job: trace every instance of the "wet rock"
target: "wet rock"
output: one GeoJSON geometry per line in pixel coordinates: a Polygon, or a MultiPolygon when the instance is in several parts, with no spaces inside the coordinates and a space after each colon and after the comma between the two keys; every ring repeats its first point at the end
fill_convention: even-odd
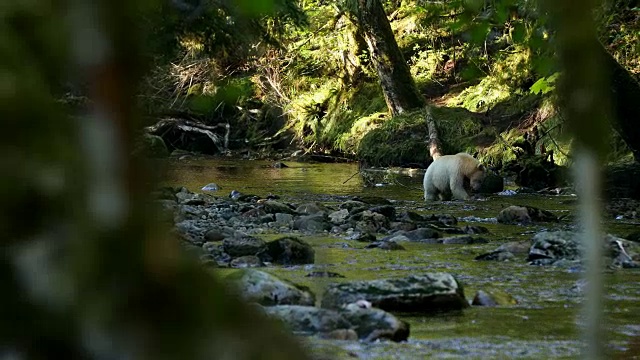
{"type": "Polygon", "coordinates": [[[281,320],[292,332],[303,335],[312,335],[320,333],[327,333],[341,329],[351,329],[352,325],[346,318],[336,311],[309,306],[287,305],[273,306],[265,307],[264,312],[269,316],[281,320]]]}
{"type": "Polygon", "coordinates": [[[380,214],[391,220],[395,219],[396,213],[395,207],[394,207],[390,205],[383,205],[381,206],[376,206],[369,209],[369,211],[380,214]]]}
{"type": "Polygon", "coordinates": [[[330,220],[333,224],[338,224],[336,225],[342,224],[345,222],[349,215],[349,211],[346,209],[342,209],[337,211],[336,211],[329,214],[328,216],[330,220]]]}
{"type": "Polygon", "coordinates": [[[496,261],[505,261],[513,259],[517,256],[523,256],[527,255],[531,246],[531,241],[521,241],[519,242],[512,242],[506,243],[500,246],[495,250],[489,253],[483,254],[476,257],[475,260],[496,261]]]}
{"type": "Polygon", "coordinates": [[[568,231],[557,231],[549,232],[545,231],[537,234],[533,237],[533,243],[529,251],[527,261],[534,261],[544,259],[556,260],[560,259],[571,260],[580,260],[582,254],[584,250],[584,245],[577,241],[576,237],[576,233],[568,231]]]}
{"type": "Polygon", "coordinates": [[[175,231],[183,240],[192,244],[201,246],[205,242],[203,236],[201,235],[205,230],[197,226],[195,222],[188,220],[184,220],[175,224],[175,231]]]}
{"type": "Polygon", "coordinates": [[[484,234],[489,233],[489,231],[486,227],[482,226],[472,225],[466,225],[461,229],[463,233],[468,234],[484,234]]]}
{"type": "Polygon", "coordinates": [[[412,211],[404,211],[397,215],[396,218],[397,220],[405,222],[421,222],[425,221],[424,217],[416,212],[412,211]]]}
{"type": "Polygon", "coordinates": [[[209,242],[205,242],[202,246],[202,250],[207,253],[213,253],[216,251],[221,250],[222,252],[222,246],[219,244],[215,242],[207,241],[209,242]]]}
{"type": "Polygon", "coordinates": [[[267,214],[263,209],[259,208],[251,208],[241,213],[242,218],[252,220],[250,221],[260,220],[267,214]]]}
{"type": "Polygon", "coordinates": [[[608,234],[605,237],[605,254],[611,258],[611,262],[607,265],[611,268],[636,268],[640,267],[639,259],[640,261],[640,244],[608,234]]]}
{"type": "Polygon", "coordinates": [[[304,214],[309,215],[321,213],[326,214],[330,212],[331,211],[327,207],[322,204],[315,202],[311,203],[302,204],[296,208],[296,212],[300,214],[304,214]]]}
{"type": "Polygon", "coordinates": [[[371,233],[367,232],[355,232],[345,238],[348,240],[353,240],[363,242],[375,242],[377,239],[375,235],[371,233]]]}
{"type": "Polygon", "coordinates": [[[424,217],[425,221],[432,223],[437,223],[441,224],[445,226],[453,226],[457,225],[457,219],[453,215],[447,214],[432,214],[432,215],[424,217]]]}
{"type": "Polygon", "coordinates": [[[496,249],[502,251],[507,251],[512,253],[515,255],[523,255],[527,254],[531,246],[532,243],[529,239],[524,241],[518,241],[510,242],[503,244],[496,249]]]}
{"type": "Polygon", "coordinates": [[[447,273],[428,273],[420,275],[413,275],[403,278],[348,282],[328,285],[322,300],[322,307],[334,309],[338,309],[345,305],[364,299],[372,303],[376,307],[387,311],[412,312],[432,312],[452,310],[459,310],[469,306],[464,296],[463,290],[454,277],[447,273]]]}
{"type": "Polygon", "coordinates": [[[441,237],[439,232],[431,228],[418,228],[418,229],[411,231],[406,232],[402,234],[412,241],[418,241],[428,239],[436,239],[441,237]]]}
{"type": "Polygon", "coordinates": [[[510,295],[504,292],[496,290],[488,291],[478,290],[475,295],[472,301],[472,305],[477,306],[486,306],[490,307],[501,306],[515,305],[519,302],[510,295]]]}
{"type": "Polygon", "coordinates": [[[263,267],[264,265],[258,257],[254,255],[248,255],[233,259],[230,263],[229,266],[233,268],[250,268],[263,267]]]}
{"type": "Polygon", "coordinates": [[[247,255],[255,255],[262,252],[266,250],[266,243],[261,239],[246,235],[237,237],[224,239],[222,243],[224,251],[225,252],[234,258],[247,255]]]}
{"type": "Polygon", "coordinates": [[[230,192],[229,197],[230,198],[234,200],[239,200],[240,198],[241,197],[245,195],[243,194],[238,191],[234,189],[230,192]]]}
{"type": "Polygon", "coordinates": [[[387,236],[381,240],[383,241],[392,242],[396,242],[396,243],[400,242],[411,241],[408,237],[399,233],[398,233],[387,236]]]}
{"type": "MultiPolygon", "coordinates": [[[[579,234],[568,231],[556,231],[552,232],[542,232],[535,235],[529,253],[527,260],[536,265],[573,266],[577,263],[581,262],[585,246],[579,234]]],[[[604,237],[602,244],[607,259],[606,265],[611,268],[634,268],[638,266],[634,258],[640,251],[640,246],[633,242],[609,234],[604,237]]]]}
{"type": "Polygon", "coordinates": [[[202,220],[207,218],[208,214],[203,206],[193,206],[190,204],[183,203],[185,204],[180,205],[178,209],[178,219],[183,220],[202,220]]]}
{"type": "Polygon", "coordinates": [[[311,246],[299,238],[293,237],[284,237],[267,243],[266,251],[265,253],[270,261],[274,263],[283,265],[306,264],[314,264],[315,251],[311,246]]]}
{"type": "Polygon", "coordinates": [[[302,216],[295,220],[294,223],[293,228],[297,230],[311,232],[319,232],[331,230],[331,226],[326,219],[326,216],[319,214],[312,215],[302,216]]]}
{"type": "Polygon", "coordinates": [[[500,176],[491,172],[487,172],[485,177],[478,192],[478,193],[483,194],[489,194],[502,192],[504,189],[504,179],[500,176]]]}
{"type": "Polygon", "coordinates": [[[392,222],[389,224],[391,232],[392,231],[412,231],[416,229],[417,229],[417,225],[415,223],[411,222],[392,222]]]}
{"type": "Polygon", "coordinates": [[[482,244],[490,242],[485,238],[479,237],[474,237],[467,235],[463,235],[465,236],[457,236],[444,238],[439,241],[443,244],[482,244]]]}
{"type": "Polygon", "coordinates": [[[364,202],[358,201],[351,200],[341,203],[339,206],[340,209],[345,209],[349,211],[350,213],[354,212],[354,209],[362,209],[362,210],[366,209],[366,205],[364,202]]]}
{"type": "Polygon", "coordinates": [[[261,204],[263,209],[266,213],[270,213],[274,214],[279,213],[283,213],[295,215],[296,211],[288,205],[274,200],[267,200],[261,204]]]}
{"type": "Polygon", "coordinates": [[[394,315],[380,309],[372,308],[363,308],[355,306],[350,306],[340,312],[352,325],[357,333],[359,338],[367,342],[375,341],[381,339],[388,339],[392,341],[398,342],[407,340],[410,333],[410,327],[408,323],[398,319],[394,315]]]}
{"type": "Polygon", "coordinates": [[[227,279],[231,280],[238,288],[242,297],[249,302],[255,302],[264,306],[283,305],[300,305],[313,306],[315,302],[315,297],[306,287],[299,286],[270,274],[259,270],[248,269],[239,271],[228,276],[227,279]]]}
{"type": "Polygon", "coordinates": [[[202,191],[209,191],[214,192],[219,190],[220,189],[218,185],[215,183],[209,183],[201,188],[202,191]]]}
{"type": "Polygon", "coordinates": [[[528,206],[513,206],[513,205],[501,210],[497,217],[497,222],[505,224],[529,224],[533,222],[539,222],[558,221],[557,217],[548,211],[528,206]]]}
{"type": "Polygon", "coordinates": [[[261,224],[266,224],[271,223],[275,221],[275,215],[273,214],[267,214],[260,217],[257,222],[261,224]]]}
{"type": "Polygon", "coordinates": [[[474,258],[474,260],[485,261],[506,261],[511,260],[515,258],[515,256],[513,253],[506,251],[494,251],[492,252],[483,254],[478,256],[474,258]]]}
{"type": "Polygon", "coordinates": [[[183,187],[180,191],[175,194],[178,203],[186,205],[203,205],[211,201],[211,198],[207,195],[203,194],[193,193],[183,187]]]}
{"type": "Polygon", "coordinates": [[[406,250],[404,247],[398,244],[394,241],[377,241],[370,244],[365,247],[366,249],[377,248],[383,250],[406,250]]]}
{"type": "Polygon", "coordinates": [[[350,221],[356,222],[356,228],[366,232],[378,232],[382,228],[387,228],[389,225],[389,219],[383,215],[379,213],[373,212],[369,210],[365,210],[350,217],[350,221]]]}
{"type": "Polygon", "coordinates": [[[293,215],[286,213],[276,213],[275,216],[275,222],[280,225],[286,225],[288,226],[292,224],[294,218],[293,215]]]}
{"type": "Polygon", "coordinates": [[[448,226],[429,224],[429,227],[442,233],[451,234],[465,234],[464,230],[461,228],[453,226],[448,226]]]}
{"type": "Polygon", "coordinates": [[[354,197],[353,200],[356,201],[371,205],[391,205],[391,202],[387,199],[381,197],[373,196],[361,196],[357,197],[354,197]]]}
{"type": "Polygon", "coordinates": [[[225,238],[230,236],[229,232],[227,232],[220,228],[216,227],[208,230],[207,231],[204,236],[204,240],[208,242],[216,242],[221,241],[225,238]]]}

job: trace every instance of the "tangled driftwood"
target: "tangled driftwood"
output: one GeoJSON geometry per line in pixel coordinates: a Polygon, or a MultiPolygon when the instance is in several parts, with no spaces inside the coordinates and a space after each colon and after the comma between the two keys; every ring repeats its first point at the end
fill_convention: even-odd
{"type": "Polygon", "coordinates": [[[230,127],[229,124],[206,125],[197,121],[178,118],[163,118],[153,125],[149,126],[145,128],[146,132],[150,134],[162,137],[165,142],[169,147],[183,149],[188,148],[189,143],[193,143],[194,138],[208,138],[218,151],[223,153],[228,151],[230,127]],[[214,131],[219,131],[224,128],[224,135],[220,135],[214,131]]]}

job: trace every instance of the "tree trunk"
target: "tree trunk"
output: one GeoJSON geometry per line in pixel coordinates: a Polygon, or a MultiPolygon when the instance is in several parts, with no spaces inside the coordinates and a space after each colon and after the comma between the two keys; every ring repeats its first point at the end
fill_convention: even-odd
{"type": "Polygon", "coordinates": [[[612,123],[614,129],[622,138],[633,153],[636,162],[640,163],[640,122],[637,120],[640,119],[640,85],[629,73],[623,66],[619,64],[607,50],[601,44],[599,47],[602,51],[605,65],[610,76],[610,98],[614,119],[612,123]]]}
{"type": "Polygon", "coordinates": [[[419,108],[425,105],[424,99],[419,93],[416,87],[407,64],[396,42],[389,22],[380,0],[358,0],[357,25],[362,31],[368,45],[372,61],[378,73],[387,105],[392,115],[398,115],[407,110],[419,108]]]}
{"type": "Polygon", "coordinates": [[[425,116],[428,130],[429,134],[429,153],[433,160],[435,160],[443,155],[440,150],[441,146],[434,119],[431,110],[431,109],[428,105],[425,109],[425,116]]]}

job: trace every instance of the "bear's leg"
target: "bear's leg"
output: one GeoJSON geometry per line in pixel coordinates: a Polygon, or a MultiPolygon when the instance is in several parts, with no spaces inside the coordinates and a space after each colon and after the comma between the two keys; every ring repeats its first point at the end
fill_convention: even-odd
{"type": "Polygon", "coordinates": [[[461,176],[456,178],[451,179],[450,183],[450,187],[453,199],[465,200],[469,200],[470,196],[464,187],[464,177],[461,176]]]}
{"type": "Polygon", "coordinates": [[[436,188],[432,185],[427,185],[429,186],[425,186],[424,193],[424,199],[427,201],[434,201],[438,195],[438,192],[436,188]]]}
{"type": "Polygon", "coordinates": [[[438,190],[434,185],[432,180],[432,176],[428,170],[423,181],[424,193],[424,197],[425,201],[435,201],[439,191],[438,190]]]}
{"type": "Polygon", "coordinates": [[[425,201],[434,201],[436,199],[436,195],[433,193],[429,193],[425,191],[424,196],[425,201]]]}

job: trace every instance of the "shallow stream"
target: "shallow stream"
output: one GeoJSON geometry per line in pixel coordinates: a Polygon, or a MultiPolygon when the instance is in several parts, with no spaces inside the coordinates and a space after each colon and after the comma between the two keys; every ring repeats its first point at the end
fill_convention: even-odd
{"type": "MultiPolygon", "coordinates": [[[[361,280],[397,277],[426,272],[450,272],[463,283],[467,299],[471,300],[477,290],[504,292],[513,297],[518,304],[498,307],[472,307],[460,313],[435,315],[401,315],[412,326],[409,341],[404,343],[367,343],[309,339],[311,351],[328,359],[354,358],[365,359],[481,358],[518,358],[541,359],[578,357],[582,348],[580,336],[582,290],[581,273],[578,268],[541,267],[528,265],[524,257],[505,262],[475,261],[473,257],[492,250],[506,242],[529,239],[536,233],[546,229],[554,230],[574,228],[571,221],[526,226],[498,224],[490,221],[504,207],[511,205],[530,205],[572,218],[576,204],[575,197],[532,195],[500,196],[492,195],[480,200],[464,202],[444,202],[428,204],[423,201],[421,188],[422,172],[398,173],[370,172],[359,174],[357,164],[315,164],[287,162],[288,168],[273,168],[269,162],[229,160],[190,160],[168,160],[166,164],[165,184],[184,187],[197,193],[204,185],[214,182],[221,188],[215,196],[227,196],[232,190],[263,196],[276,193],[283,201],[297,204],[314,201],[337,204],[356,195],[379,196],[392,201],[397,208],[411,209],[423,214],[451,214],[459,218],[459,225],[471,224],[465,218],[472,216],[488,220],[472,224],[486,226],[490,231],[488,244],[457,245],[401,243],[408,251],[385,251],[377,249],[363,249],[366,244],[343,239],[327,233],[300,237],[316,248],[316,264],[307,266],[271,267],[263,269],[299,284],[309,286],[320,297],[324,286],[327,282],[361,280]],[[345,278],[319,278],[305,277],[309,272],[323,270],[343,274],[345,278]]],[[[602,324],[612,357],[625,358],[640,357],[640,269],[620,269],[606,272],[606,323],[602,324]]],[[[640,230],[640,223],[605,219],[605,226],[608,233],[624,237],[630,232],[640,230]]],[[[282,235],[265,234],[262,238],[269,239],[282,235]]],[[[236,270],[220,269],[222,274],[236,270]]]]}

